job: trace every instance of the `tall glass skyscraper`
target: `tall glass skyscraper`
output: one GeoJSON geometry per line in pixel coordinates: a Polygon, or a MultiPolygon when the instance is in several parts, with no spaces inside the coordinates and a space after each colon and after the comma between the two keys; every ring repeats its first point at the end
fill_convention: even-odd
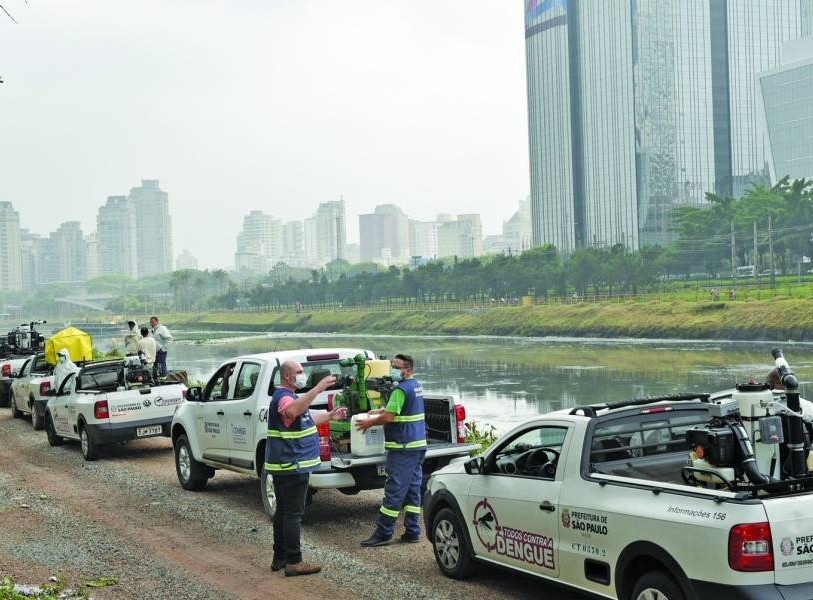
{"type": "Polygon", "coordinates": [[[669,214],[675,206],[702,203],[707,192],[738,194],[753,181],[768,182],[768,148],[761,126],[758,74],[779,64],[781,43],[800,36],[805,22],[803,10],[810,10],[813,28],[813,0],[525,0],[525,19],[533,236],[534,244],[552,243],[564,251],[582,247],[621,244],[629,248],[670,241],[669,214]]]}

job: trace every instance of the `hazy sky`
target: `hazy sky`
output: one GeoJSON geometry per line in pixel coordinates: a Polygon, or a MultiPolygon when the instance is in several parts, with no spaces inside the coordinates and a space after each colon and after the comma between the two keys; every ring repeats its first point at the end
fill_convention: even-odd
{"type": "Polygon", "coordinates": [[[322,201],[345,198],[348,209],[348,240],[358,241],[358,215],[388,201],[402,206],[410,217],[427,220],[439,212],[482,212],[485,233],[497,233],[529,189],[523,15],[520,0],[147,0],[140,2],[113,0],[0,0],[20,23],[0,17],[0,200],[11,201],[20,214],[21,226],[45,235],[66,220],[80,220],[86,233],[95,230],[97,209],[109,195],[123,195],[143,179],[157,179],[169,194],[176,255],[187,247],[204,267],[232,265],[236,237],[245,214],[257,208],[286,220],[308,218],[322,201]]]}

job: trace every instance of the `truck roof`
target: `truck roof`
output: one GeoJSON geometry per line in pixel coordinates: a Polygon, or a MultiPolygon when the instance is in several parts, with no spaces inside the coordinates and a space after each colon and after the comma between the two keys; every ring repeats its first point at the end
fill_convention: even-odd
{"type": "Polygon", "coordinates": [[[304,357],[307,362],[314,362],[322,360],[329,360],[353,356],[360,354],[365,354],[371,358],[375,357],[374,353],[368,350],[357,348],[313,348],[307,349],[280,351],[243,355],[235,358],[240,360],[253,359],[268,362],[274,362],[278,361],[281,363],[287,360],[299,360],[304,357]]]}
{"type": "Polygon", "coordinates": [[[707,393],[683,393],[652,397],[645,397],[612,403],[597,404],[580,406],[570,409],[563,409],[551,414],[574,416],[589,419],[593,419],[613,414],[629,408],[671,404],[676,402],[701,403],[705,406],[711,396],[707,393]]]}

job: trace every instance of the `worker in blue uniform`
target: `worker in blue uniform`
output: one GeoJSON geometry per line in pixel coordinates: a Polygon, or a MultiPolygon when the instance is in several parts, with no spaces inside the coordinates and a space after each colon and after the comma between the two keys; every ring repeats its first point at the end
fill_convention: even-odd
{"type": "Polygon", "coordinates": [[[372,535],[360,544],[365,547],[383,546],[391,542],[399,513],[403,508],[405,532],[399,539],[403,542],[417,543],[420,538],[421,491],[423,478],[422,467],[426,452],[426,439],[423,392],[420,383],[412,377],[415,362],[411,356],[399,354],[391,361],[393,379],[398,382],[384,408],[370,411],[368,418],[357,421],[357,428],[363,430],[376,425],[384,424],[387,477],[384,490],[384,497],[377,522],[377,526],[372,535]]]}

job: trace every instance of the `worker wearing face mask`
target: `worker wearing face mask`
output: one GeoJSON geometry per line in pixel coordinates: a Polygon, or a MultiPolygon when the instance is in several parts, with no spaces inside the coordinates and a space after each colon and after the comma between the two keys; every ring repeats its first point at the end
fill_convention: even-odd
{"type": "Polygon", "coordinates": [[[321,465],[317,426],[331,419],[338,420],[345,418],[346,408],[337,408],[330,412],[320,411],[311,414],[309,407],[319,394],[335,384],[335,378],[331,376],[324,377],[307,392],[299,396],[294,392],[307,386],[307,378],[300,363],[292,359],[283,363],[280,368],[281,382],[274,391],[269,408],[265,468],[272,476],[277,505],[273,523],[274,545],[274,555],[271,567],[274,572],[284,568],[286,576],[306,575],[320,572],[320,565],[303,563],[300,542],[301,521],[305,510],[309,479],[309,474],[321,465]]]}
{"type": "Polygon", "coordinates": [[[58,391],[63,382],[73,373],[78,372],[78,367],[71,361],[68,349],[64,348],[58,351],[58,363],[54,370],[54,389],[58,391]]]}
{"type": "Polygon", "coordinates": [[[384,496],[376,528],[372,535],[360,544],[366,547],[385,546],[392,540],[394,529],[400,510],[405,510],[404,523],[406,531],[399,539],[403,542],[417,543],[420,538],[420,514],[421,508],[422,466],[426,452],[426,443],[423,391],[420,383],[412,377],[414,362],[411,356],[398,353],[392,361],[392,378],[399,383],[391,394],[385,408],[370,411],[368,418],[357,422],[357,428],[362,431],[376,425],[384,424],[387,478],[385,483],[384,496]]]}

